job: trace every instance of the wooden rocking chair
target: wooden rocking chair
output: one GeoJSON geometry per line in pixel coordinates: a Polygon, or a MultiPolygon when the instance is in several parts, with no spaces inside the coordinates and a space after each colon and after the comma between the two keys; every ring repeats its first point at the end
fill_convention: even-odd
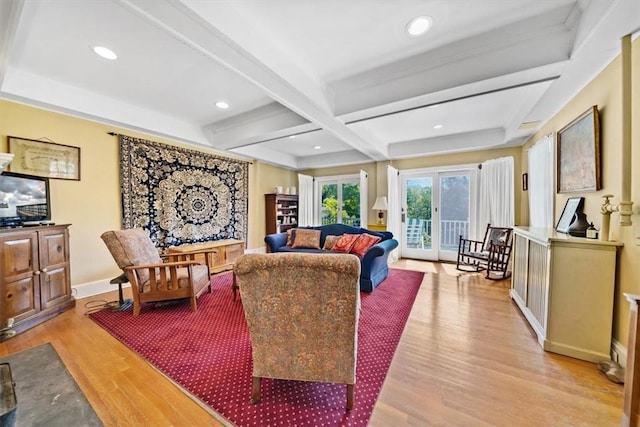
{"type": "Polygon", "coordinates": [[[459,241],[459,245],[456,268],[462,271],[466,271],[479,272],[485,270],[487,279],[496,280],[500,280],[508,278],[511,274],[508,270],[512,246],[512,235],[513,229],[505,227],[492,227],[488,223],[483,241],[479,241],[466,239],[461,235],[459,241]]]}

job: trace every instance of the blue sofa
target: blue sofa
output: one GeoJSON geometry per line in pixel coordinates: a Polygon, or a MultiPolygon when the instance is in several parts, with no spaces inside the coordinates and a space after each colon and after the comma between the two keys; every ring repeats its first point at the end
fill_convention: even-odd
{"type": "MultiPolygon", "coordinates": [[[[361,259],[360,290],[366,292],[370,292],[388,276],[388,256],[390,252],[398,246],[397,240],[393,239],[393,234],[390,232],[381,232],[373,231],[363,228],[354,227],[342,224],[329,224],[329,225],[310,227],[302,227],[321,231],[320,246],[322,249],[327,235],[357,234],[366,233],[377,236],[380,236],[382,240],[370,248],[361,259]]],[[[297,252],[320,253],[331,253],[333,252],[321,249],[294,248],[286,246],[287,232],[266,235],[265,239],[269,252],[297,252]]]]}

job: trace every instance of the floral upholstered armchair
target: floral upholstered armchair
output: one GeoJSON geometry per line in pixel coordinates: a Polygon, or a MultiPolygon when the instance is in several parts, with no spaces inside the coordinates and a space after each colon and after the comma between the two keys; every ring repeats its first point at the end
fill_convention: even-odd
{"type": "Polygon", "coordinates": [[[360,293],[359,285],[360,261],[356,255],[345,254],[273,253],[269,254],[246,254],[239,258],[234,267],[252,343],[253,373],[252,403],[260,402],[262,378],[339,383],[347,385],[347,409],[353,409],[360,293]]]}
{"type": "Polygon", "coordinates": [[[140,312],[142,303],[153,302],[185,298],[189,298],[191,311],[196,311],[196,297],[202,294],[207,288],[211,293],[211,287],[209,267],[194,260],[196,253],[169,255],[166,263],[163,261],[149,235],[146,231],[140,228],[106,231],[101,237],[118,265],[125,273],[132,287],[133,305],[133,315],[137,316],[140,312]]]}

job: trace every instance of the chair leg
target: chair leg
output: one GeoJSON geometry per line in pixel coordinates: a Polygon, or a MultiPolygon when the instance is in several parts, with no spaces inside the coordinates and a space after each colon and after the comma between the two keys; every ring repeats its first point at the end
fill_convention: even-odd
{"type": "Polygon", "coordinates": [[[354,388],[355,388],[354,384],[347,384],[347,404],[346,409],[349,410],[353,409],[354,405],[354,388]]]}
{"type": "Polygon", "coordinates": [[[252,393],[250,403],[253,404],[259,403],[261,399],[261,382],[262,378],[260,377],[255,377],[254,375],[252,383],[252,393]]]}
{"type": "Polygon", "coordinates": [[[134,299],[133,308],[133,316],[137,316],[139,315],[141,310],[140,303],[140,302],[134,299]]]}

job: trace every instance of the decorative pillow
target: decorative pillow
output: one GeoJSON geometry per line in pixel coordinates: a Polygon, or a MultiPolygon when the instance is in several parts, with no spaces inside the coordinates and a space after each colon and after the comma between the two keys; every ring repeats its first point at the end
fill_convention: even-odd
{"type": "Polygon", "coordinates": [[[333,251],[349,253],[353,245],[360,235],[361,234],[343,234],[333,247],[333,251]]]}
{"type": "Polygon", "coordinates": [[[287,230],[286,231],[287,235],[286,246],[292,246],[294,238],[294,233],[292,232],[296,229],[289,229],[287,230]]]}
{"type": "Polygon", "coordinates": [[[350,252],[362,258],[369,249],[370,248],[381,240],[381,237],[368,234],[363,232],[354,243],[352,247],[350,252]]]}
{"type": "Polygon", "coordinates": [[[317,230],[298,228],[294,234],[294,240],[291,248],[305,248],[320,249],[320,243],[321,231],[317,230]]]}
{"type": "Polygon", "coordinates": [[[333,250],[333,249],[335,245],[342,236],[338,235],[327,235],[325,239],[325,242],[323,248],[325,250],[333,250]]]}

